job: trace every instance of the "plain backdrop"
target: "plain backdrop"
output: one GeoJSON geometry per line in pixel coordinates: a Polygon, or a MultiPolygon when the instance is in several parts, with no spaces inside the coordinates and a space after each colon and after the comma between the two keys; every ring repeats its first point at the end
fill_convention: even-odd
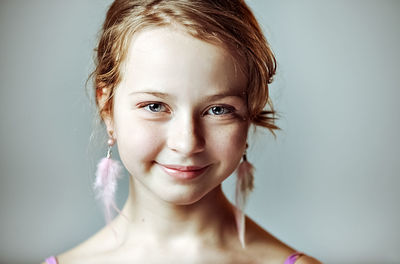
{"type": "MultiPolygon", "coordinates": [[[[400,263],[400,191],[400,142],[399,93],[400,73],[400,1],[364,0],[331,1],[309,0],[248,0],[260,22],[278,60],[278,73],[271,87],[272,98],[280,116],[278,124],[282,129],[275,138],[260,128],[250,141],[249,158],[256,167],[256,188],[249,201],[248,214],[278,238],[298,249],[314,256],[326,263],[400,263]]],[[[60,253],[86,239],[103,226],[103,215],[93,196],[91,188],[96,160],[105,155],[106,141],[94,141],[98,148],[89,145],[93,120],[90,101],[85,90],[85,82],[93,67],[92,58],[98,32],[110,1],[100,0],[0,0],[0,260],[1,264],[38,263],[47,256],[60,253]]],[[[119,184],[118,201],[122,205],[127,193],[127,176],[119,184]]],[[[234,181],[232,176],[224,185],[225,192],[232,198],[234,181]]]]}

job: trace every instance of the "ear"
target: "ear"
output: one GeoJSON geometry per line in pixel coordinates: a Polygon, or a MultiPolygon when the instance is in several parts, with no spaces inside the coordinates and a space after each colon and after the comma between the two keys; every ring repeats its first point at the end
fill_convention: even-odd
{"type": "Polygon", "coordinates": [[[106,126],[108,136],[111,138],[115,138],[115,134],[114,131],[115,131],[114,127],[114,123],[112,118],[111,115],[107,114],[107,115],[103,117],[103,120],[106,126]]]}
{"type": "Polygon", "coordinates": [[[113,117],[111,112],[112,106],[111,108],[112,103],[111,92],[111,88],[106,87],[105,83],[100,82],[97,86],[96,93],[96,98],[100,116],[104,122],[106,126],[107,132],[110,138],[112,136],[111,134],[114,130],[114,126],[113,117]]]}

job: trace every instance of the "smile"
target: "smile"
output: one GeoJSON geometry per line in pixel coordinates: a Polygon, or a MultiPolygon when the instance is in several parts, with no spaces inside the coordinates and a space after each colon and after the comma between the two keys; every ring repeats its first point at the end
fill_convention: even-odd
{"type": "Polygon", "coordinates": [[[198,177],[206,171],[209,167],[210,166],[203,166],[205,167],[197,166],[185,166],[175,165],[163,164],[157,163],[167,174],[176,179],[181,180],[188,180],[193,179],[198,177]]]}

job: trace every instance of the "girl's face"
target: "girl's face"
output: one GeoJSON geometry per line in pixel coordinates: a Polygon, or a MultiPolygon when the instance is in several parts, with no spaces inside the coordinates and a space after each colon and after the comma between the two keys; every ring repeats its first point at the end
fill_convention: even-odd
{"type": "Polygon", "coordinates": [[[217,186],[235,170],[245,150],[249,124],[245,96],[246,80],[244,76],[235,66],[233,59],[225,49],[197,39],[177,29],[165,27],[144,30],[135,34],[130,44],[127,58],[122,71],[123,80],[116,90],[114,101],[114,120],[106,122],[108,129],[113,130],[122,162],[135,180],[136,188],[143,188],[163,200],[175,204],[190,204],[197,201],[217,186]]]}

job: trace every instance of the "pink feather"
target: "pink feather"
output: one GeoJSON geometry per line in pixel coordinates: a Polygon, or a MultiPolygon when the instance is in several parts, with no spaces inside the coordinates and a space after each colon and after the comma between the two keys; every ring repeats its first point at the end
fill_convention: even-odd
{"type": "Polygon", "coordinates": [[[244,249],[245,247],[245,236],[244,238],[245,230],[245,217],[244,210],[247,200],[248,196],[253,189],[254,175],[253,177],[254,168],[251,163],[250,164],[247,160],[243,160],[239,166],[237,172],[237,179],[235,197],[236,208],[235,217],[239,238],[241,244],[244,249]]]}
{"type": "Polygon", "coordinates": [[[119,211],[116,205],[115,200],[115,194],[117,187],[117,180],[121,177],[120,174],[122,167],[118,161],[113,160],[110,158],[105,157],[99,162],[97,166],[96,177],[94,184],[94,189],[96,192],[96,198],[102,201],[104,208],[106,222],[109,223],[113,217],[112,212],[112,208],[119,211]]]}

